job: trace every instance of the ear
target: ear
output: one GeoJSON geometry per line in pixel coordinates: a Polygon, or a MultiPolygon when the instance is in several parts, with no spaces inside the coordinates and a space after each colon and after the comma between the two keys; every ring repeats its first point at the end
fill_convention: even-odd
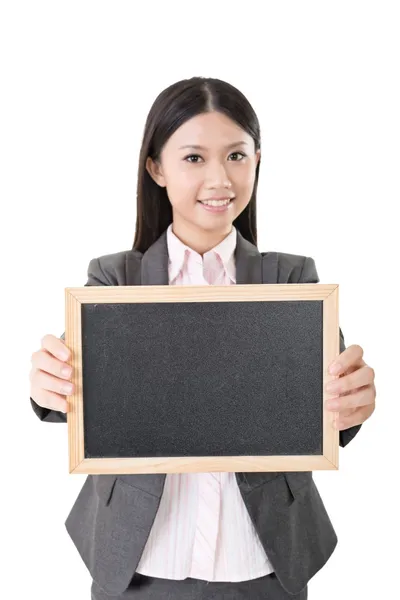
{"type": "Polygon", "coordinates": [[[260,149],[256,151],[256,168],[257,166],[261,156],[261,151],[260,149]]]}
{"type": "Polygon", "coordinates": [[[166,187],[165,179],[162,170],[161,165],[158,161],[154,161],[151,157],[148,157],[146,161],[146,169],[155,182],[161,187],[166,187]]]}

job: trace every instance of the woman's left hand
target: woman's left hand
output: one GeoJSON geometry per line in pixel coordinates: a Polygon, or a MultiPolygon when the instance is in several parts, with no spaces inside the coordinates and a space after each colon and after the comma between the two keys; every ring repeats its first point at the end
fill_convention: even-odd
{"type": "Polygon", "coordinates": [[[329,373],[333,375],[339,375],[338,379],[329,382],[326,386],[326,391],[334,396],[325,404],[327,408],[338,413],[335,425],[336,429],[343,430],[361,424],[371,416],[375,409],[376,390],[374,381],[376,376],[374,370],[363,361],[363,349],[358,345],[351,345],[342,352],[329,367],[329,373]],[[334,365],[339,365],[340,369],[336,371],[331,370],[334,365]]]}

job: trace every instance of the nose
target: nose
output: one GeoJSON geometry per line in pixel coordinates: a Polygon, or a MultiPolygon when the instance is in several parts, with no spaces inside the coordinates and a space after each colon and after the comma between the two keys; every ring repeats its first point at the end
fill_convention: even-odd
{"type": "Polygon", "coordinates": [[[212,163],[210,162],[208,166],[206,178],[206,184],[209,189],[230,188],[233,186],[229,178],[224,165],[221,162],[217,161],[212,163]]]}

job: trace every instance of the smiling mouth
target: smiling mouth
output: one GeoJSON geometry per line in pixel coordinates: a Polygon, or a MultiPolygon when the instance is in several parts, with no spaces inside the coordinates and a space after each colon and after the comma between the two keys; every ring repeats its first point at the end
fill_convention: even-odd
{"type": "Polygon", "coordinates": [[[218,200],[198,200],[198,202],[207,206],[221,207],[229,205],[235,198],[235,197],[231,198],[227,198],[218,200]]]}

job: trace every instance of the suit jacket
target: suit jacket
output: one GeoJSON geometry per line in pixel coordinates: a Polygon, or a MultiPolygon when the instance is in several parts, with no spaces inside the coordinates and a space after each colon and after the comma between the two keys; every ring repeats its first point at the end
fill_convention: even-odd
{"type": "MultiPolygon", "coordinates": [[[[65,523],[68,532],[95,582],[109,595],[119,595],[127,588],[138,564],[157,512],[165,483],[166,474],[134,474],[130,475],[88,475],[65,523]]],[[[284,589],[290,594],[298,594],[329,559],[337,544],[337,537],[313,478],[312,472],[236,472],[236,477],[241,495],[263,546],[284,589]]],[[[144,254],[134,250],[128,250],[92,259],[89,264],[87,285],[168,285],[168,257],[166,231],[144,254]]],[[[257,247],[246,241],[238,230],[236,257],[237,284],[284,283],[318,283],[319,279],[312,257],[276,252],[259,253],[257,247]]],[[[66,414],[40,407],[31,399],[33,410],[43,422],[66,422],[66,414]]],[[[340,446],[345,447],[360,430],[359,425],[340,432],[340,446]]],[[[340,352],[345,349],[343,334],[340,329],[340,352]]]]}

